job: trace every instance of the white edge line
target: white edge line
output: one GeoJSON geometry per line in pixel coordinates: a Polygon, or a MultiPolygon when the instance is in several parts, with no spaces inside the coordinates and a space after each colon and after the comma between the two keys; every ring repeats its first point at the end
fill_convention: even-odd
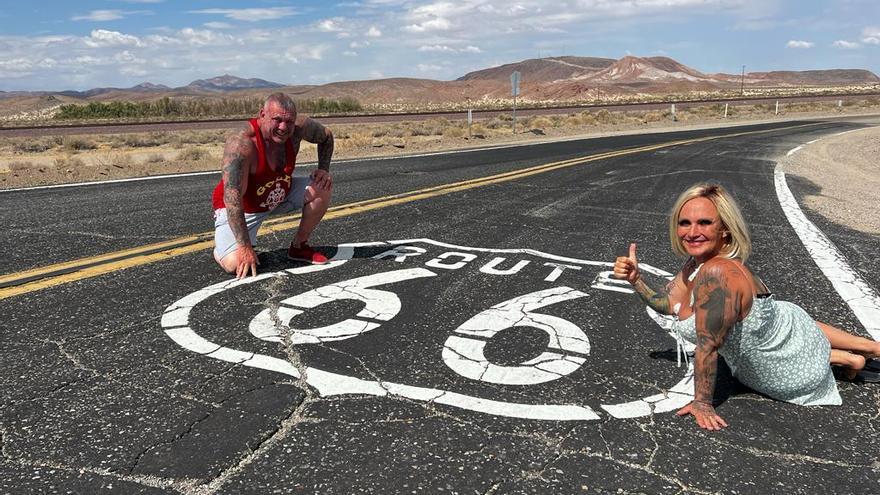
{"type": "Polygon", "coordinates": [[[144,177],[139,177],[101,181],[96,181],[38,186],[20,188],[6,189],[0,189],[0,193],[50,189],[76,187],[106,184],[143,181],[162,179],[185,177],[215,174],[220,174],[219,170],[215,171],[209,171],[173,174],[160,175],[144,177]]]}
{"type": "MultiPolygon", "coordinates": [[[[880,298],[874,289],[869,286],[860,275],[849,266],[844,256],[823,232],[807,219],[787,185],[786,178],[781,166],[777,163],[774,172],[775,187],[780,204],[788,220],[816,264],[873,339],[880,341],[880,298]]],[[[790,156],[799,147],[785,155],[790,156]]]]}

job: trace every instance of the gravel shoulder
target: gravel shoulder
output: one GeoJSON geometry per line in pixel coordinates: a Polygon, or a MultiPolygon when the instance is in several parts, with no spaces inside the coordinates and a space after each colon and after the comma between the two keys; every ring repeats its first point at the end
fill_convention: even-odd
{"type": "Polygon", "coordinates": [[[880,215],[877,208],[878,191],[880,187],[880,132],[879,125],[827,137],[807,145],[791,155],[783,158],[780,162],[786,175],[798,177],[813,183],[816,187],[815,193],[806,195],[802,200],[802,205],[832,221],[863,233],[875,235],[880,234],[880,215]]]}

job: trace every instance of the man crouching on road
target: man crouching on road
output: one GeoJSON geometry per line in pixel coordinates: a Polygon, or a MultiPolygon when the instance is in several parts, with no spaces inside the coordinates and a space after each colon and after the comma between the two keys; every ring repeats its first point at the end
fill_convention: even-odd
{"type": "Polygon", "coordinates": [[[332,188],[332,179],[329,169],[335,141],[330,130],[306,116],[298,116],[294,102],[284,93],[274,93],[267,98],[257,118],[250,120],[243,130],[226,138],[222,164],[222,178],[213,192],[213,203],[215,222],[215,242],[214,257],[223,269],[239,278],[257,274],[258,259],[254,250],[258,228],[270,213],[280,214],[302,209],[299,227],[288,249],[288,258],[315,264],[327,263],[327,258],[307,245],[310,236],[328,209],[332,188]],[[310,177],[292,178],[301,140],[317,144],[318,165],[310,177]]]}

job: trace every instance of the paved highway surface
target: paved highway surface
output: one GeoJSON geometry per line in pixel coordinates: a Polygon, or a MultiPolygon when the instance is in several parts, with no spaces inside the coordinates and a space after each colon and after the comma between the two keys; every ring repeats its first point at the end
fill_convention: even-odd
{"type": "MultiPolygon", "coordinates": [[[[850,329],[862,329],[858,318],[809,256],[780,205],[774,183],[775,159],[796,146],[859,125],[839,121],[781,123],[734,128],[592,139],[456,153],[334,163],[335,208],[312,239],[338,261],[316,269],[283,258],[293,221],[281,218],[259,240],[261,276],[238,284],[215,268],[204,233],[212,231],[209,197],[216,175],[0,193],[4,253],[0,265],[0,303],[3,312],[0,419],[0,493],[341,493],[872,493],[880,481],[880,385],[840,383],[843,407],[802,407],[769,400],[724,377],[719,387],[720,413],[731,427],[711,434],[673,412],[688,401],[687,365],[676,366],[675,341],[629,292],[607,279],[608,262],[637,241],[640,260],[657,280],[679,268],[666,235],[666,212],[681,189],[703,179],[719,180],[736,195],[752,228],[756,251],[750,263],[779,298],[799,303],[818,319],[850,329]]],[[[805,213],[843,253],[845,263],[872,288],[880,287],[879,240],[805,213]]],[[[788,179],[796,199],[816,186],[788,179]]]]}

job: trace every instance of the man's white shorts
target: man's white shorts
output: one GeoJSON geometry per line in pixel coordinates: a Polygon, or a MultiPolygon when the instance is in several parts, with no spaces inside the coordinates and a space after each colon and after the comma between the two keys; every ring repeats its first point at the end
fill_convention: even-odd
{"type": "MultiPolygon", "coordinates": [[[[257,231],[264,220],[270,215],[289,213],[293,211],[301,210],[303,205],[306,187],[311,183],[311,177],[293,177],[291,188],[286,198],[274,209],[270,211],[244,214],[250,240],[252,246],[256,246],[257,231]]],[[[237,245],[234,235],[228,223],[227,212],[226,208],[221,208],[214,211],[215,229],[215,247],[214,252],[217,259],[221,259],[236,249],[237,245]]]]}

